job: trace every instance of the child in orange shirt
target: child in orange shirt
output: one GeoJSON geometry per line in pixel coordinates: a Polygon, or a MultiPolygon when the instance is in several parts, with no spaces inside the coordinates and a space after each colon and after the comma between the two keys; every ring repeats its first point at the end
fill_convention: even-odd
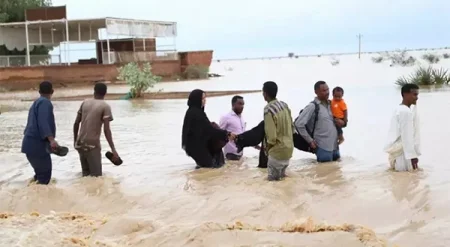
{"type": "MultiPolygon", "coordinates": [[[[348,119],[347,108],[347,106],[343,98],[344,92],[343,88],[339,87],[335,87],[332,92],[333,96],[333,98],[331,102],[331,107],[332,113],[335,119],[340,119],[344,121],[345,123],[344,127],[346,127],[348,119]]],[[[338,135],[338,143],[340,144],[344,141],[343,132],[342,128],[341,127],[337,127],[338,135]]]]}

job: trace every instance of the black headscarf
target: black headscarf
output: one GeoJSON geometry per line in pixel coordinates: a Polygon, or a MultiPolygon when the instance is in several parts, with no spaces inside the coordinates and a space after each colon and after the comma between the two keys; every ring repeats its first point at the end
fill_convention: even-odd
{"type": "Polygon", "coordinates": [[[202,106],[202,102],[204,91],[199,89],[194,89],[189,95],[187,104],[189,107],[198,108],[204,110],[204,107],[202,106]]]}

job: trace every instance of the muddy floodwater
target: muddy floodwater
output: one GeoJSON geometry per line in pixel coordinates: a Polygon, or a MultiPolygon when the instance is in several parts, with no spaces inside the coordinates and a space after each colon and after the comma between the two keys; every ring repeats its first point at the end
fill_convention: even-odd
{"type": "MultiPolygon", "coordinates": [[[[343,130],[346,140],[341,147],[342,161],[318,165],[312,155],[296,151],[287,172],[288,176],[284,181],[273,183],[266,181],[267,171],[256,168],[258,151],[250,148],[244,149],[244,162],[227,164],[224,168],[213,170],[194,170],[195,164],[181,149],[181,128],[187,100],[129,101],[109,101],[114,117],[112,127],[115,144],[125,164],[118,167],[103,159],[104,178],[81,178],[81,170],[77,154],[72,147],[72,126],[80,102],[54,102],[58,142],[71,148],[67,157],[53,157],[53,183],[49,186],[28,185],[33,173],[20,149],[28,108],[32,102],[23,102],[19,99],[36,96],[33,92],[0,94],[0,106],[7,110],[0,115],[0,246],[213,246],[328,246],[332,247],[375,246],[450,246],[450,163],[448,159],[450,132],[450,93],[446,90],[421,90],[417,107],[421,116],[422,156],[419,163],[423,171],[412,173],[397,173],[388,171],[387,157],[383,149],[391,112],[401,99],[399,90],[393,83],[397,77],[411,72],[413,68],[391,68],[388,63],[374,64],[368,55],[360,61],[355,57],[341,57],[340,66],[331,66],[328,57],[317,58],[224,62],[212,64],[211,72],[224,73],[225,77],[196,82],[165,83],[157,86],[165,91],[189,91],[193,89],[218,90],[260,89],[265,80],[275,80],[279,86],[279,98],[289,104],[295,116],[314,97],[313,85],[316,80],[326,80],[330,87],[341,86],[345,91],[344,97],[349,108],[349,125],[343,130]]],[[[246,94],[244,114],[248,130],[262,120],[264,103],[261,93],[246,94]]],[[[211,121],[216,121],[231,108],[231,95],[207,99],[206,111],[211,121]]],[[[88,89],[60,90],[59,95],[89,94],[92,90],[88,89]]],[[[110,87],[111,92],[124,92],[126,87],[110,87]]],[[[102,135],[103,152],[109,149],[102,135]]],[[[450,63],[444,60],[440,66],[448,68],[450,63]]]]}

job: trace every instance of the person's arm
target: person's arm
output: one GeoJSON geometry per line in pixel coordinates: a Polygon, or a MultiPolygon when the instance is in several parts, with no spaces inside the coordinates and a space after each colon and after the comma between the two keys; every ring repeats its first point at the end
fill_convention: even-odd
{"type": "Polygon", "coordinates": [[[341,106],[342,110],[344,113],[344,119],[346,125],[348,121],[348,111],[347,106],[345,102],[345,101],[342,100],[342,104],[341,106]]]}
{"type": "Polygon", "coordinates": [[[267,151],[271,149],[276,143],[277,134],[276,130],[276,126],[273,118],[275,117],[267,110],[265,110],[264,115],[264,126],[266,139],[267,145],[267,151]]]}
{"type": "Polygon", "coordinates": [[[315,106],[312,102],[306,106],[297,119],[294,124],[300,135],[304,138],[307,143],[312,143],[313,139],[308,132],[306,128],[306,126],[309,121],[313,115],[315,110],[315,106]]]}
{"type": "Polygon", "coordinates": [[[77,114],[73,127],[74,144],[76,143],[79,131],[79,129],[82,117],[82,111],[83,103],[82,103],[77,113],[77,114]]]}
{"type": "Polygon", "coordinates": [[[54,133],[52,133],[52,130],[49,121],[50,118],[53,113],[53,106],[51,102],[46,100],[44,100],[38,105],[37,114],[37,121],[40,135],[41,139],[46,140],[50,142],[54,142],[54,133]]]}
{"type": "Polygon", "coordinates": [[[226,115],[222,117],[219,122],[219,128],[222,129],[226,130],[228,123],[228,119],[227,115],[226,115]]]}
{"type": "Polygon", "coordinates": [[[113,115],[112,117],[111,107],[108,105],[106,105],[102,116],[104,127],[104,131],[105,137],[111,149],[111,151],[113,154],[117,154],[113,140],[110,126],[110,122],[113,121],[113,115]]]}
{"type": "Polygon", "coordinates": [[[415,150],[413,119],[413,115],[411,112],[405,111],[400,111],[399,116],[400,133],[402,145],[405,157],[408,160],[410,160],[418,158],[418,156],[415,150]]]}

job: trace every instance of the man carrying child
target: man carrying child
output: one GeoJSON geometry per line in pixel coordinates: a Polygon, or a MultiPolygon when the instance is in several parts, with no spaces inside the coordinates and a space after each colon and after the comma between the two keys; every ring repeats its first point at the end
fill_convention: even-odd
{"type": "Polygon", "coordinates": [[[295,122],[295,126],[299,133],[315,152],[318,162],[327,162],[339,160],[340,156],[338,142],[338,134],[336,126],[341,127],[341,128],[345,125],[344,121],[339,119],[335,120],[331,110],[331,101],[329,100],[329,88],[325,81],[317,81],[314,86],[316,97],[313,101],[304,108],[295,122]],[[317,118],[316,117],[316,107],[318,107],[317,118]],[[312,137],[310,133],[314,133],[312,137]]]}

